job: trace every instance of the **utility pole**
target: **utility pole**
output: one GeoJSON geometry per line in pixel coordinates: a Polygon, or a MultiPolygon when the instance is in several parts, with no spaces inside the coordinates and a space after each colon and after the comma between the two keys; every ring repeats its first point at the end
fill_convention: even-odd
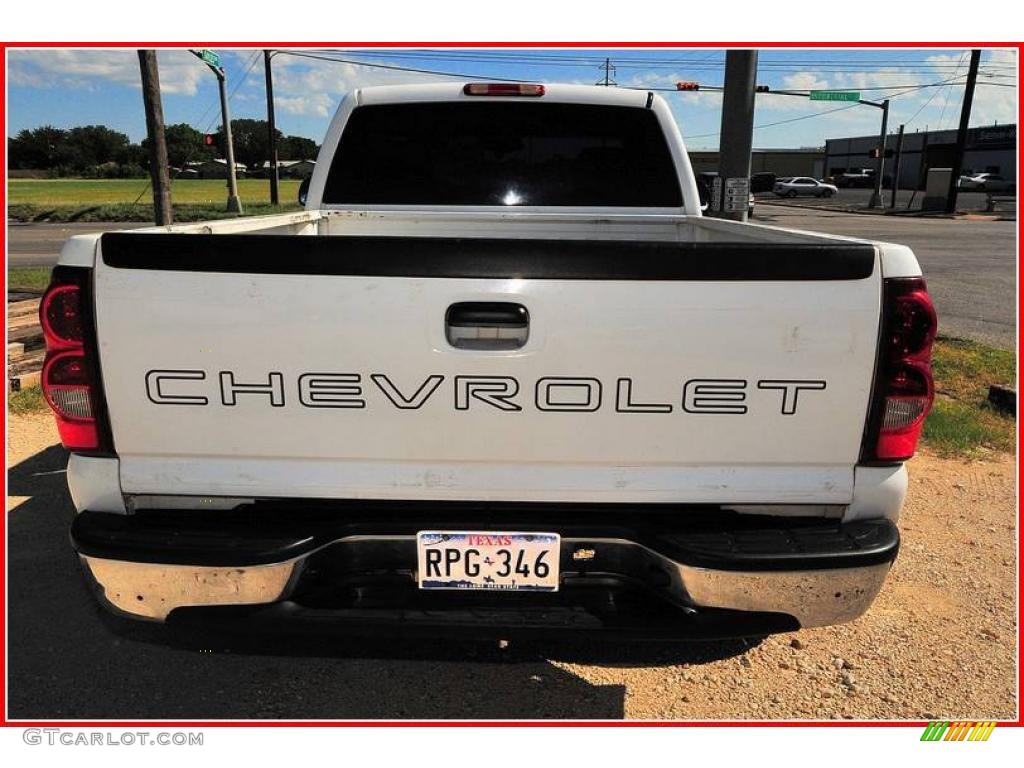
{"type": "Polygon", "coordinates": [[[611,65],[610,58],[606,58],[605,63],[600,68],[604,70],[604,75],[603,80],[599,80],[596,84],[605,86],[605,87],[617,85],[617,83],[612,79],[612,75],[616,72],[615,67],[611,65]]]}
{"type": "Polygon", "coordinates": [[[972,50],[962,106],[954,160],[946,204],[946,213],[955,214],[959,187],[959,180],[963,167],[963,161],[974,94],[981,54],[979,49],[972,50]]]}
{"type": "Polygon", "coordinates": [[[746,221],[748,209],[753,125],[756,85],[757,61],[757,50],[728,50],[726,56],[723,101],[720,136],[720,163],[719,174],[723,195],[718,216],[738,221],[746,221]]]}
{"type": "Polygon", "coordinates": [[[904,131],[905,127],[902,123],[898,129],[893,176],[893,182],[889,208],[893,209],[896,207],[897,199],[897,193],[899,188],[901,167],[901,158],[902,154],[904,131]]]}
{"type": "Polygon", "coordinates": [[[889,108],[889,100],[886,99],[881,102],[882,118],[878,149],[878,155],[876,169],[875,187],[868,204],[868,208],[874,208],[882,205],[882,198],[881,194],[883,181],[887,132],[887,124],[889,108]]]}
{"type": "Polygon", "coordinates": [[[238,194],[236,173],[229,107],[226,91],[226,73],[220,65],[220,57],[212,51],[204,49],[200,51],[189,50],[207,65],[217,78],[222,114],[222,128],[225,139],[228,186],[229,191],[226,211],[241,214],[242,208],[238,194]]]}
{"type": "Polygon", "coordinates": [[[268,50],[263,50],[264,57],[269,138],[270,188],[270,200],[272,205],[279,206],[279,175],[273,89],[271,62],[272,52],[268,50]]]}
{"type": "Polygon", "coordinates": [[[219,90],[222,113],[222,122],[226,145],[226,155],[229,193],[226,211],[241,214],[242,208],[238,194],[235,161],[233,146],[233,141],[228,101],[226,93],[226,77],[221,69],[218,79],[219,90]]]}
{"type": "Polygon", "coordinates": [[[156,51],[139,49],[138,54],[140,65],[143,96],[149,145],[150,169],[156,225],[161,226],[172,224],[172,213],[171,190],[164,122],[156,51]]]}

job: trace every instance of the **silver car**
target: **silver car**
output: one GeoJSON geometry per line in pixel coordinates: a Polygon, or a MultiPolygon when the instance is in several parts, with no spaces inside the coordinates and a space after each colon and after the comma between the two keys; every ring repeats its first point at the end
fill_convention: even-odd
{"type": "Polygon", "coordinates": [[[808,177],[779,178],[775,183],[773,192],[780,197],[794,198],[798,196],[831,197],[836,194],[838,190],[836,186],[808,177]]]}
{"type": "Polygon", "coordinates": [[[1012,191],[1015,186],[1012,181],[1000,175],[992,173],[981,173],[970,176],[961,176],[959,184],[961,190],[967,190],[993,192],[1007,192],[1012,191]]]}

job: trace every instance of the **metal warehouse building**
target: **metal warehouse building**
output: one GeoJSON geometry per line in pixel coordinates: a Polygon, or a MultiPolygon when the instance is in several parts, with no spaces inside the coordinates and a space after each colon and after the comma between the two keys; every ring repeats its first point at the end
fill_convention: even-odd
{"type": "MultiPolygon", "coordinates": [[[[938,131],[923,131],[904,134],[900,170],[899,187],[907,189],[923,189],[928,168],[952,168],[955,154],[957,130],[951,129],[938,131]]],[[[968,130],[963,168],[965,173],[995,173],[1016,181],[1016,124],[1008,124],[972,128],[968,130]]],[[[877,161],[869,156],[870,151],[878,145],[877,135],[826,140],[826,174],[836,176],[850,169],[875,168],[877,161]]],[[[895,156],[885,161],[884,178],[890,178],[895,169],[895,156]]],[[[897,139],[895,134],[890,134],[886,143],[887,150],[896,150],[897,139]]]]}
{"type": "MultiPolygon", "coordinates": [[[[770,172],[780,177],[793,176],[811,176],[821,179],[825,165],[825,154],[823,148],[762,149],[754,148],[751,155],[751,173],[770,172]]],[[[696,150],[688,152],[694,172],[718,172],[720,153],[716,150],[696,150]]]]}

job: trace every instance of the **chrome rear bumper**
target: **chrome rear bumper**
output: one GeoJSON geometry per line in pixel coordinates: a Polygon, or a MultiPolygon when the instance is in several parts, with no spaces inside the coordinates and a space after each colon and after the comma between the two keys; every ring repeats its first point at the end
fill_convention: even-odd
{"type": "MultiPolygon", "coordinates": [[[[593,584],[613,576],[641,586],[683,611],[697,612],[706,609],[785,615],[802,628],[847,622],[863,614],[878,594],[898,549],[898,535],[888,520],[858,523],[855,536],[835,534],[844,527],[831,522],[832,534],[810,541],[843,542],[843,553],[818,551],[794,533],[771,530],[766,541],[779,542],[777,554],[763,543],[754,555],[738,551],[752,548],[741,533],[720,534],[721,549],[686,549],[687,533],[672,534],[684,544],[676,548],[662,539],[563,535],[562,541],[563,587],[593,584]],[[580,548],[593,549],[597,555],[592,568],[573,571],[572,553],[580,548]],[[866,544],[859,550],[848,542],[858,538],[866,544]]],[[[415,533],[373,535],[362,533],[317,540],[301,554],[275,562],[266,562],[266,553],[246,565],[234,547],[222,566],[208,564],[217,552],[204,553],[204,564],[131,561],[123,553],[115,557],[98,555],[94,536],[79,536],[76,542],[83,563],[109,608],[132,617],[162,621],[178,608],[268,605],[301,599],[311,581],[330,579],[330,569],[344,562],[344,573],[388,570],[415,591],[415,533]]],[[[765,541],[765,531],[760,530],[757,541],[765,541]]]]}

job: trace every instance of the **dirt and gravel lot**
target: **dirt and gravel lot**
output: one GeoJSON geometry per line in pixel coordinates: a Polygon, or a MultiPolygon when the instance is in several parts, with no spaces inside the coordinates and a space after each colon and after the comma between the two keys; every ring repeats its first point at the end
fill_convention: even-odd
{"type": "Polygon", "coordinates": [[[112,632],[88,594],[67,541],[66,529],[73,512],[62,472],[66,461],[48,413],[11,417],[8,438],[9,717],[14,718],[406,718],[911,719],[1011,719],[1016,717],[1016,604],[1015,468],[1005,455],[969,463],[923,455],[913,459],[910,498],[903,515],[903,550],[878,600],[868,614],[852,624],[771,637],[764,640],[650,646],[611,644],[512,649],[512,653],[478,645],[338,645],[270,651],[202,653],[168,644],[158,631],[112,632]]]}

